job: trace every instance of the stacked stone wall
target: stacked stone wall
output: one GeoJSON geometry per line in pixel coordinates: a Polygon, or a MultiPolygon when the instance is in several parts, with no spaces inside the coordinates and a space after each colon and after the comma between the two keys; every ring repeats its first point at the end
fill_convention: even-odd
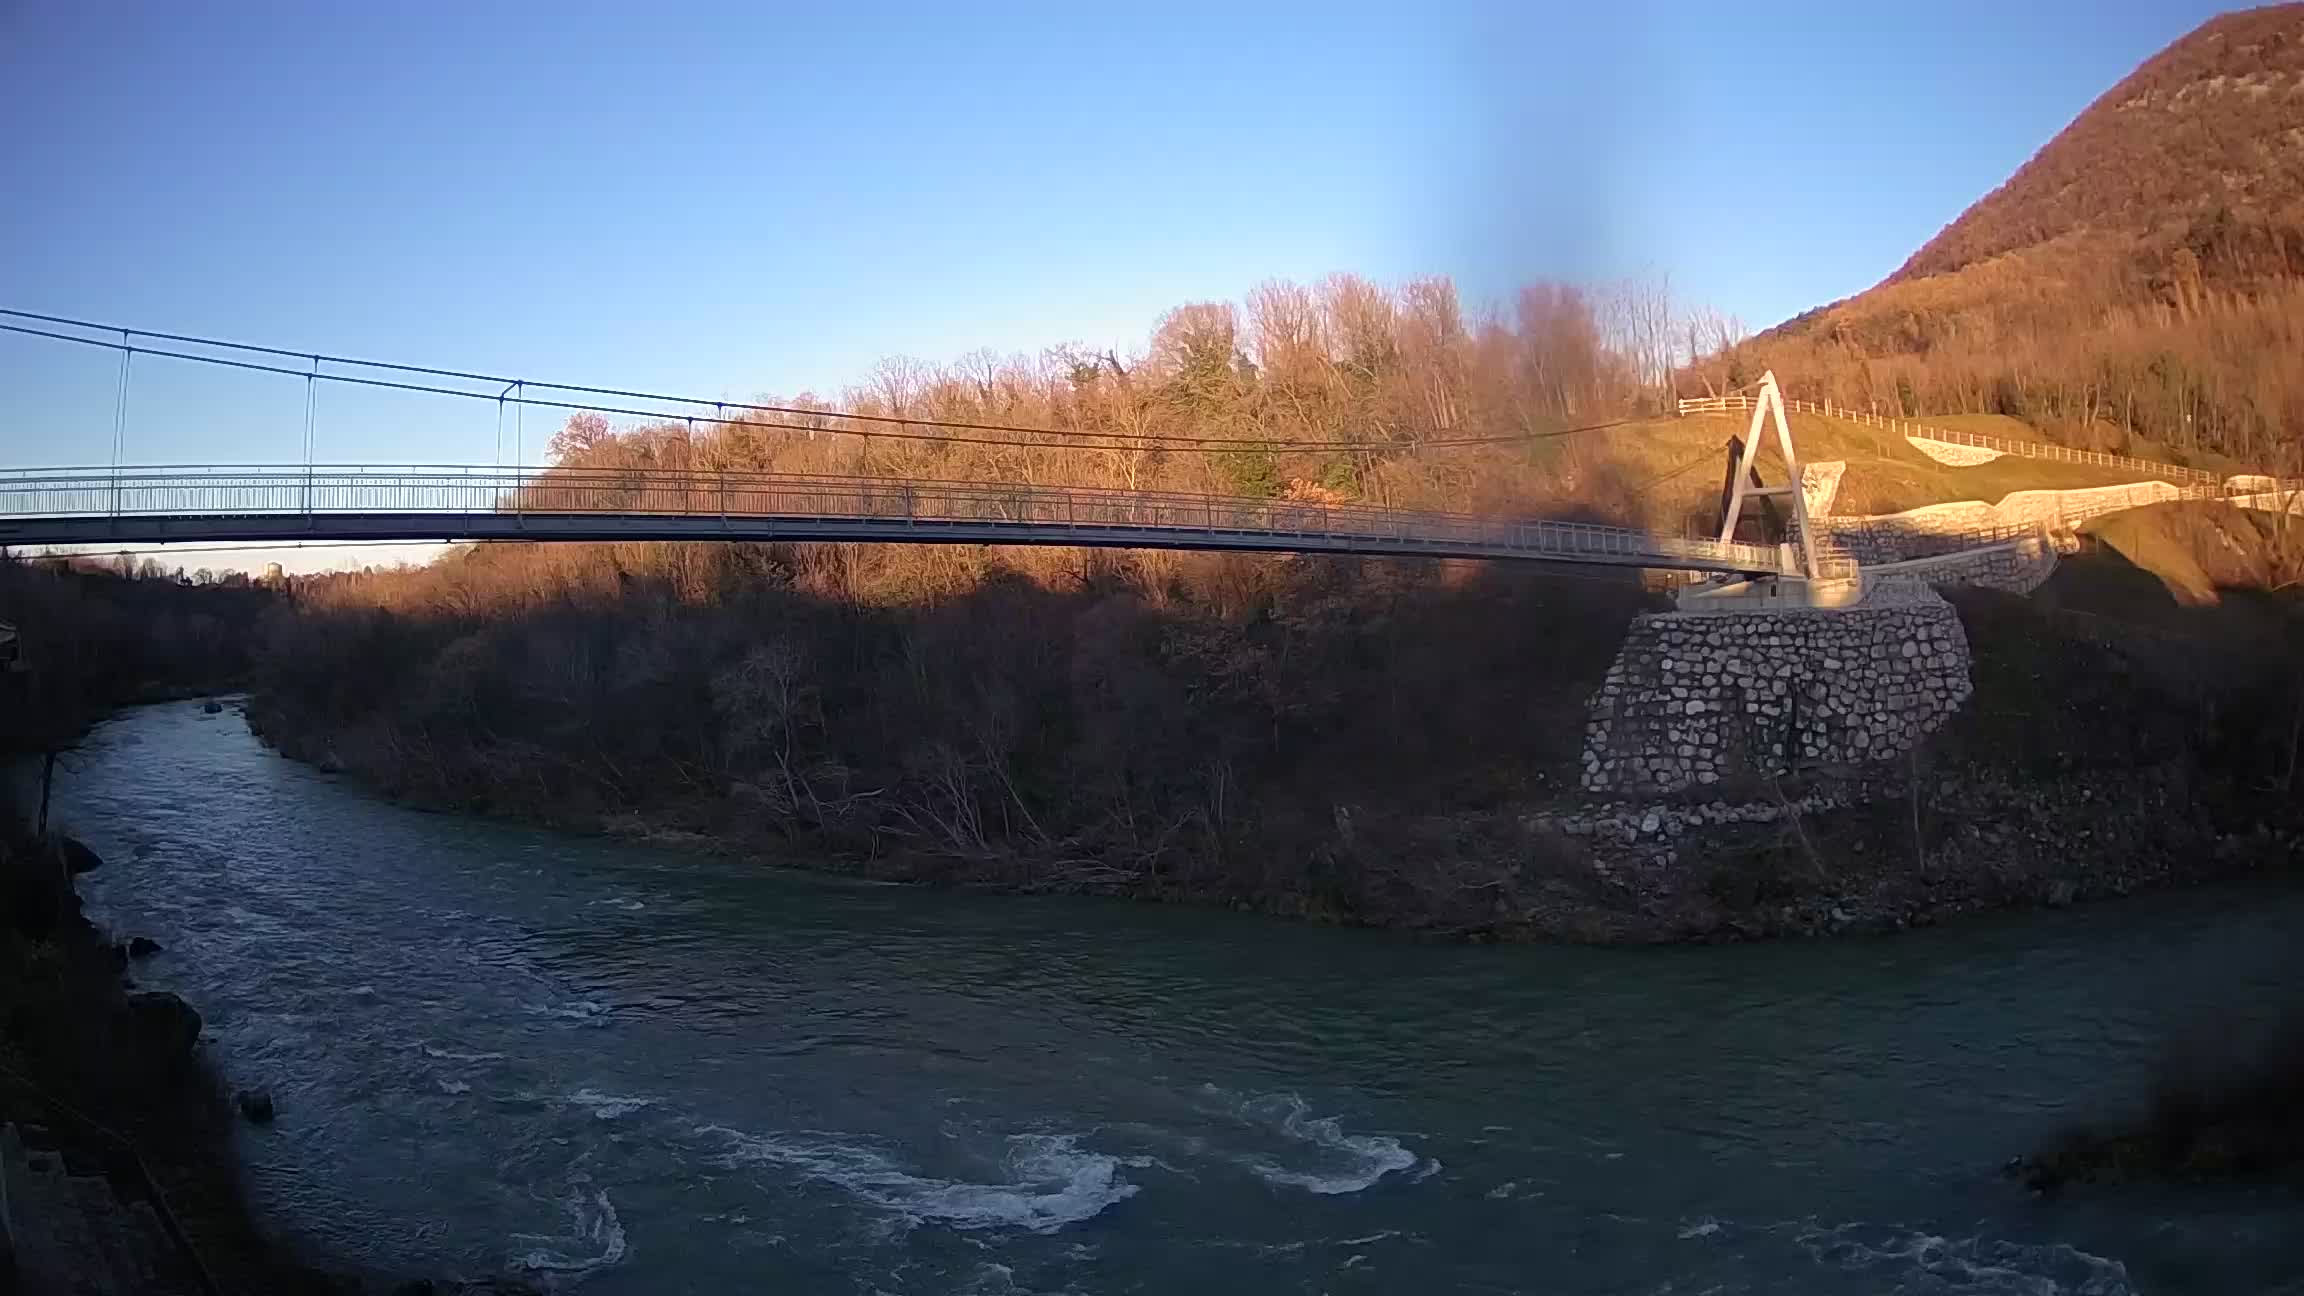
{"type": "Polygon", "coordinates": [[[1968,644],[1954,609],[1918,582],[1889,582],[1854,609],[1732,613],[1664,612],[1637,618],[1591,705],[1582,778],[1587,791],[1639,796],[1673,794],[1750,776],[1778,776],[1811,767],[1856,767],[1901,756],[1944,722],[1970,695],[1968,644]]]}
{"type": "Polygon", "coordinates": [[[2030,594],[2052,575],[2060,558],[2056,547],[2045,535],[2037,535],[2007,544],[1970,550],[1946,556],[1866,568],[1865,577],[1871,583],[1903,582],[1918,583],[1937,588],[1972,587],[1996,589],[2019,594],[2030,594]]]}

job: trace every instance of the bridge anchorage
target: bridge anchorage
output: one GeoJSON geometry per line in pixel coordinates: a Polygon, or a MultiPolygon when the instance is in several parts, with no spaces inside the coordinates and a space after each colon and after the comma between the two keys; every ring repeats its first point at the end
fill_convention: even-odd
{"type": "Polygon", "coordinates": [[[1804,467],[1789,426],[1784,398],[1772,370],[1760,378],[1746,435],[1729,440],[1727,472],[1723,485],[1719,545],[1738,545],[1738,532],[1749,523],[1765,536],[1777,536],[1778,559],[1769,570],[1727,573],[1681,588],[1675,600],[1682,609],[1719,612],[1801,608],[1846,608],[1863,600],[1863,574],[1855,559],[1812,524],[1804,481],[1804,467]],[[1763,435],[1772,426],[1785,469],[1785,481],[1772,485],[1762,482],[1756,463],[1763,435]]]}

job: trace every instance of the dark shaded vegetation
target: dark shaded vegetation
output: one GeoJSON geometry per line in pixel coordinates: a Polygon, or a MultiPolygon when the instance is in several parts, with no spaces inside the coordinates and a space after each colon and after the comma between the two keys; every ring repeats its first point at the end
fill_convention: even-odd
{"type": "Polygon", "coordinates": [[[648,545],[478,548],[427,570],[311,581],[273,621],[253,719],[280,746],[423,804],[698,840],[776,860],[887,877],[1218,902],[1339,921],[1494,935],[1652,941],[1931,920],[1943,912],[2080,898],[2261,867],[2292,828],[2304,628],[2284,598],[2236,590],[2211,609],[2180,608],[2154,577],[2108,554],[2072,561],[2033,599],[1976,592],[1956,597],[1973,648],[1976,697],[1909,767],[1819,772],[1743,795],[1766,801],[1856,777],[1876,803],[1775,828],[1721,831],[1687,845],[1682,867],[1624,873],[1597,843],[1530,828],[1530,810],[1572,803],[1587,700],[1635,611],[1657,605],[1633,585],[1496,565],[954,549],[648,545]]]}
{"type": "Polygon", "coordinates": [[[16,626],[24,670],[0,676],[0,754],[56,750],[109,708],[129,703],[244,686],[253,660],[259,618],[278,593],[246,581],[195,583],[150,564],[138,572],[111,562],[13,559],[0,555],[0,621],[16,626]]]}
{"type": "Polygon", "coordinates": [[[2072,1183],[2115,1183],[2138,1180],[2304,1179],[2304,1008],[2293,1008],[2269,1027],[2250,1030],[2225,1027],[2197,1029],[2170,1050],[2155,1069],[2145,1113],[2133,1123],[2077,1128],[2057,1136],[2034,1155],[2011,1163],[2009,1171],[2038,1191],[2050,1191],[2072,1183]]]}
{"type": "Polygon", "coordinates": [[[1649,601],[1629,574],[1611,580],[1474,564],[1026,551],[650,545],[473,549],[422,571],[310,582],[271,627],[254,720],[270,739],[423,803],[599,826],[633,815],[651,828],[700,833],[766,852],[888,875],[1225,900],[1357,920],[1395,920],[1411,904],[1353,844],[1383,833],[1390,819],[1518,803],[1558,789],[1581,744],[1583,694],[1609,661],[1629,616],[1649,601]]]}
{"type": "Polygon", "coordinates": [[[2297,471],[2295,428],[2304,423],[2304,146],[2304,5],[2286,4],[2221,16],[2159,53],[2094,103],[2000,188],[1981,200],[1879,287],[1814,311],[1696,366],[1683,382],[1743,383],[1771,365],[1808,396],[1901,416],[1990,413],[2022,418],[2077,446],[2128,452],[2151,442],[2211,466],[2215,455],[2257,467],[2297,471]]]}
{"type": "Polygon", "coordinates": [[[2045,775],[2177,763],[2235,797],[2298,791],[2292,737],[2304,710],[2304,681],[2293,668],[2304,656],[2304,608],[2293,597],[2244,588],[2227,590],[2214,606],[2186,607],[2176,602],[2156,577],[2112,552],[2065,561],[2050,582],[2028,599],[1986,591],[1953,591],[1971,642],[1975,695],[1941,740],[1947,754],[2045,775]]]}

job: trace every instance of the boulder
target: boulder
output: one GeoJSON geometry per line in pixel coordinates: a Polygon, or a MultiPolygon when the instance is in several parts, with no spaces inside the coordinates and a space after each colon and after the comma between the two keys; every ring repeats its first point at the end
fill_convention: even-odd
{"type": "Polygon", "coordinates": [[[166,992],[139,991],[127,995],[124,1010],[128,1035],[147,1063],[164,1067],[180,1065],[188,1060],[201,1030],[202,1022],[198,1012],[177,995],[166,992]]]}
{"type": "Polygon", "coordinates": [[[146,936],[134,936],[126,944],[126,952],[129,958],[141,959],[160,952],[162,946],[156,941],[146,936]]]}
{"type": "Polygon", "coordinates": [[[71,837],[60,837],[57,843],[57,850],[71,874],[76,875],[90,872],[101,866],[103,862],[99,856],[84,844],[71,837]]]}
{"type": "Polygon", "coordinates": [[[224,708],[220,702],[211,699],[204,703],[202,709],[205,714],[220,714],[224,708]]]}
{"type": "Polygon", "coordinates": [[[241,1090],[237,1096],[237,1105],[243,1117],[253,1124],[269,1124],[275,1117],[274,1101],[266,1089],[241,1090]]]}

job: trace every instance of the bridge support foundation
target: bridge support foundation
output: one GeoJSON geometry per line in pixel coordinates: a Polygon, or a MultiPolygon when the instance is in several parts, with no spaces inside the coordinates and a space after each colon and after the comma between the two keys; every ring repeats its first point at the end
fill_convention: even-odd
{"type": "Polygon", "coordinates": [[[1946,721],[1971,693],[1969,648],[1956,611],[1933,591],[1912,583],[1878,590],[1863,604],[1842,609],[1748,604],[1750,610],[1659,613],[1638,617],[1591,704],[1581,780],[1589,792],[1623,795],[1667,795],[1814,769],[1854,768],[1902,757],[1946,721]]]}
{"type": "Polygon", "coordinates": [[[1780,610],[1812,610],[1850,608],[1862,602],[1866,588],[1859,573],[1837,578],[1810,578],[1790,576],[1767,576],[1721,582],[1705,582],[1682,587],[1675,595],[1675,606],[1683,612],[1720,614],[1780,610]]]}

